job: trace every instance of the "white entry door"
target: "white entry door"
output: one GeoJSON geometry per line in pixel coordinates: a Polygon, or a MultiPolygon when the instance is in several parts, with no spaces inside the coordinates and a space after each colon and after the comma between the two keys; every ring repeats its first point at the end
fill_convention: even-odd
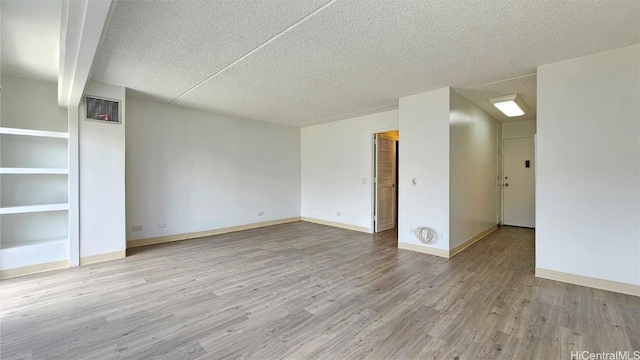
{"type": "Polygon", "coordinates": [[[375,187],[376,191],[375,214],[375,231],[379,232],[390,229],[395,227],[396,217],[395,213],[397,208],[396,204],[397,200],[396,173],[396,141],[376,134],[376,172],[375,187]]]}
{"type": "Polygon", "coordinates": [[[506,225],[535,228],[535,188],[534,137],[522,137],[524,138],[505,139],[503,145],[504,172],[503,187],[503,223],[506,225]]]}

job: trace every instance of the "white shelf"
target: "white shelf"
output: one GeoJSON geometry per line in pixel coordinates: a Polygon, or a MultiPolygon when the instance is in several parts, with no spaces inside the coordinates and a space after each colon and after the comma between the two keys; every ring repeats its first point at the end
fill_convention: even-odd
{"type": "Polygon", "coordinates": [[[67,237],[60,237],[56,238],[40,239],[35,240],[13,241],[3,241],[0,245],[1,249],[20,248],[32,246],[36,246],[54,244],[65,244],[69,241],[67,237]]]}
{"type": "Polygon", "coordinates": [[[39,212],[60,211],[69,209],[69,203],[59,203],[57,204],[31,205],[25,206],[10,207],[6,207],[0,208],[0,215],[10,214],[31,213],[39,212]]]}
{"type": "Polygon", "coordinates": [[[0,170],[0,174],[59,174],[64,175],[69,173],[68,169],[58,168],[20,168],[2,167],[0,170]]]}
{"type": "Polygon", "coordinates": [[[68,260],[69,256],[69,243],[67,237],[56,238],[25,241],[2,241],[2,248],[0,251],[0,261],[2,264],[2,270],[18,268],[41,264],[44,264],[59,261],[68,260]]]}
{"type": "Polygon", "coordinates": [[[16,135],[31,136],[39,137],[62,138],[68,139],[69,137],[68,133],[62,132],[47,131],[26,129],[14,128],[4,127],[0,127],[0,134],[16,135]]]}

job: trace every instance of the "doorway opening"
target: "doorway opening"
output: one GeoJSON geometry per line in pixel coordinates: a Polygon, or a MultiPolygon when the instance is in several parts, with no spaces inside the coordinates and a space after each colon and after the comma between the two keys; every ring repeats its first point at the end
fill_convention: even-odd
{"type": "Polygon", "coordinates": [[[398,170],[399,148],[399,131],[398,130],[377,133],[373,135],[374,151],[373,198],[373,231],[376,233],[392,229],[397,228],[398,218],[398,170]]]}

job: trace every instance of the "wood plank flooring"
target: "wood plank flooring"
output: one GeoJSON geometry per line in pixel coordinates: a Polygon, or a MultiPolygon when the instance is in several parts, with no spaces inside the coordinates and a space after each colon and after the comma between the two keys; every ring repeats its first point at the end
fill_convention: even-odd
{"type": "Polygon", "coordinates": [[[237,358],[260,359],[571,359],[571,351],[610,352],[640,350],[640,298],[534,278],[534,230],[503,227],[449,260],[397,248],[394,230],[374,235],[300,222],[204,238],[132,249],[126,259],[0,281],[0,358],[5,359],[205,359],[237,358]]]}

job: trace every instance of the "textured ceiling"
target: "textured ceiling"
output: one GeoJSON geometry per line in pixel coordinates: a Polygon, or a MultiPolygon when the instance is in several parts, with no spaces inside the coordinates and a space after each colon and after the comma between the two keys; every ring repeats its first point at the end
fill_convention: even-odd
{"type": "Polygon", "coordinates": [[[537,89],[536,74],[529,75],[507,80],[487,84],[465,89],[457,88],[453,89],[501,122],[527,120],[536,119],[536,109],[537,89]],[[516,117],[507,117],[491,104],[488,100],[490,98],[515,93],[520,94],[523,100],[528,106],[530,110],[522,116],[516,117]]]}
{"type": "Polygon", "coordinates": [[[1,28],[1,73],[24,78],[49,82],[57,82],[59,67],[60,28],[61,16],[61,0],[1,0],[0,4],[1,28]]]}
{"type": "Polygon", "coordinates": [[[134,96],[150,97],[164,102],[247,118],[297,126],[336,120],[351,114],[359,114],[396,107],[400,97],[448,86],[463,89],[535,73],[537,66],[602,51],[640,43],[640,1],[474,0],[463,1],[363,0],[302,1],[278,0],[274,1],[234,1],[118,2],[94,70],[94,79],[130,87],[134,96]]]}
{"type": "Polygon", "coordinates": [[[301,1],[279,0],[260,1],[250,0],[192,0],[188,1],[117,1],[106,36],[98,53],[92,76],[96,80],[126,86],[142,96],[148,96],[164,102],[170,102],[194,86],[261,45],[299,20],[325,4],[329,0],[311,0],[301,1]]]}

